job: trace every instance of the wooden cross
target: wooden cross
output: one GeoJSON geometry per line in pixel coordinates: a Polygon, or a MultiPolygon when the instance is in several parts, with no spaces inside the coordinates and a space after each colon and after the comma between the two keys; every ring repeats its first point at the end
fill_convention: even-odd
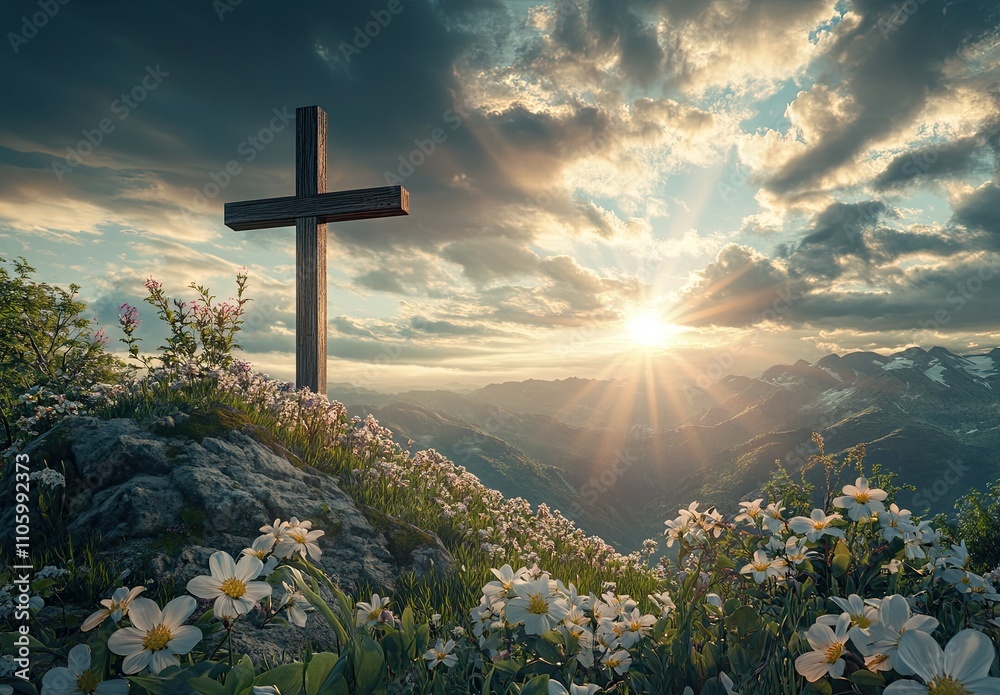
{"type": "Polygon", "coordinates": [[[296,196],[225,203],[225,225],[236,231],[292,226],[296,226],[296,388],[308,387],[314,392],[325,395],[327,391],[327,246],[326,223],[405,215],[409,213],[409,194],[401,185],[327,193],[327,113],[316,105],[296,109],[296,196]]]}

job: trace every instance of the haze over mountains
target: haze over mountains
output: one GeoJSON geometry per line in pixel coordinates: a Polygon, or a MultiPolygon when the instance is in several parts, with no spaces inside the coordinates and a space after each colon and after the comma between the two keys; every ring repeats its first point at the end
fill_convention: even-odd
{"type": "Polygon", "coordinates": [[[950,512],[958,496],[1000,478],[1000,348],[985,354],[957,355],[939,346],[928,350],[913,348],[887,356],[867,351],[828,356],[812,364],[801,360],[791,365],[775,365],[756,378],[729,375],[702,389],[687,382],[665,385],[634,381],[573,379],[497,383],[466,393],[438,390],[387,394],[335,384],[330,395],[348,406],[352,414],[371,413],[404,444],[414,439],[413,449],[434,448],[508,496],[522,496],[534,504],[544,502],[577,520],[579,525],[627,552],[663,530],[663,521],[694,500],[732,512],[740,499],[752,498],[775,469],[776,458],[796,472],[815,450],[810,438],[814,431],[824,435],[828,453],[841,452],[859,443],[867,444],[867,466],[877,462],[899,474],[897,482],[915,484],[916,492],[901,491],[897,502],[917,512],[950,512]]]}

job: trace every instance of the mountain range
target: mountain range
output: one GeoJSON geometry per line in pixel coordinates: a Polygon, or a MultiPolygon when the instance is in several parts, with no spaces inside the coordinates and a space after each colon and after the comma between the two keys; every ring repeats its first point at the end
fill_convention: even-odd
{"type": "MultiPolygon", "coordinates": [[[[758,377],[724,376],[709,384],[683,381],[670,384],[625,380],[568,379],[552,381],[532,380],[494,384],[464,393],[436,390],[386,394],[341,384],[332,387],[330,396],[344,403],[353,414],[372,413],[404,445],[412,439],[414,449],[434,448],[503,493],[559,509],[589,532],[628,552],[663,530],[663,521],[694,500],[732,513],[740,500],[753,498],[772,474],[777,459],[790,471],[797,472],[816,450],[811,433],[821,433],[828,453],[842,453],[856,444],[866,444],[868,471],[872,462],[898,474],[895,482],[912,484],[916,491],[900,490],[896,502],[918,513],[951,512],[958,497],[1000,477],[1000,347],[984,354],[958,355],[938,346],[927,350],[915,347],[890,355],[856,352],[771,367],[758,377]]],[[[854,472],[845,470],[839,484],[853,482],[854,472]]]]}

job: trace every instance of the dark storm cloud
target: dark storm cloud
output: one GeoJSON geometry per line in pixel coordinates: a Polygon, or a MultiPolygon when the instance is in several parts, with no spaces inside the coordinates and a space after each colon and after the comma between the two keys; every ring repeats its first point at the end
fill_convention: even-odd
{"type": "Polygon", "coordinates": [[[915,149],[899,156],[892,160],[882,173],[878,175],[872,183],[873,188],[880,191],[900,187],[921,181],[950,178],[967,171],[972,168],[975,162],[975,156],[982,146],[982,141],[977,137],[960,138],[952,142],[915,149]]]}
{"type": "Polygon", "coordinates": [[[709,325],[746,326],[766,319],[762,314],[779,300],[787,303],[792,293],[799,294],[802,283],[791,278],[785,268],[750,248],[735,244],[730,244],[719,251],[715,260],[698,273],[696,278],[682,293],[681,299],[672,314],[675,323],[699,326],[709,325]]]}
{"type": "Polygon", "coordinates": [[[968,228],[988,232],[991,236],[991,248],[1000,248],[1000,188],[995,181],[981,187],[956,205],[954,213],[954,220],[968,228]]]}
{"type": "Polygon", "coordinates": [[[721,250],[714,262],[704,268],[681,294],[676,322],[694,325],[744,326],[772,320],[793,327],[865,327],[874,331],[876,323],[890,329],[909,329],[928,316],[928,307],[953,306],[960,301],[966,311],[954,325],[987,327],[996,320],[985,310],[993,299],[1000,298],[1000,279],[992,281],[998,259],[990,255],[971,256],[960,231],[950,228],[942,230],[917,226],[900,230],[883,225],[883,220],[895,218],[895,212],[877,200],[851,204],[834,203],[817,215],[798,243],[778,246],[772,259],[747,247],[731,244],[721,250]],[[908,271],[899,265],[899,260],[917,255],[935,262],[908,271]],[[969,284],[980,287],[968,298],[961,293],[969,284]],[[853,284],[849,292],[839,283],[846,278],[853,284]]]}
{"type": "Polygon", "coordinates": [[[833,203],[816,217],[812,231],[807,234],[796,244],[790,247],[779,247],[778,255],[788,259],[789,272],[795,276],[836,278],[852,263],[860,262],[866,265],[872,260],[865,233],[874,228],[886,211],[885,205],[877,200],[855,204],[833,203]]]}
{"type": "Polygon", "coordinates": [[[852,6],[861,16],[859,24],[839,39],[829,56],[840,68],[836,74],[853,100],[848,118],[782,167],[765,185],[774,192],[787,193],[814,185],[832,170],[850,163],[855,157],[911,120],[933,95],[940,96],[949,86],[944,67],[949,60],[961,60],[961,53],[971,42],[995,32],[1000,24],[1000,15],[994,0],[973,0],[949,5],[945,14],[940,3],[887,3],[882,0],[854,0],[852,6]]]}

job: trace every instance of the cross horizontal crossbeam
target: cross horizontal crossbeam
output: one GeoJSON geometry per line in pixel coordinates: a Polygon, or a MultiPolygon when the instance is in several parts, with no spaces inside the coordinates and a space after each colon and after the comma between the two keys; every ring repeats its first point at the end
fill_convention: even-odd
{"type": "Polygon", "coordinates": [[[317,224],[406,215],[409,211],[409,193],[400,186],[373,188],[235,202],[225,204],[225,225],[236,231],[244,231],[295,225],[298,218],[305,217],[316,218],[317,224]]]}

